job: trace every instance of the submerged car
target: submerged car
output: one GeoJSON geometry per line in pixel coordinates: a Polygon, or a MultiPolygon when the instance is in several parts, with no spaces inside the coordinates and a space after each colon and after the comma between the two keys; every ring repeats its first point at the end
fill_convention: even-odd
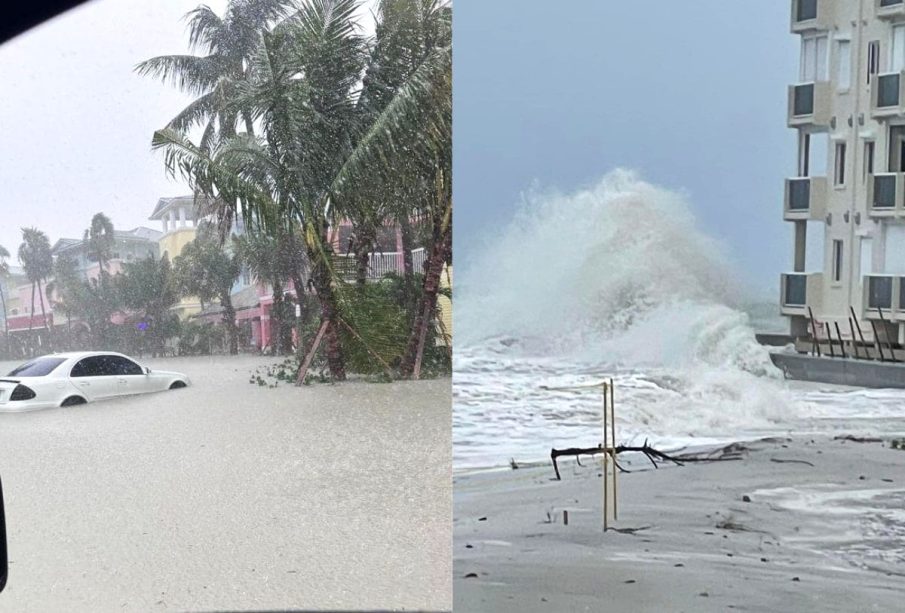
{"type": "Polygon", "coordinates": [[[185,387],[190,383],[186,375],[175,372],[153,370],[138,363],[125,355],[113,352],[76,352],[46,355],[29,361],[16,368],[4,377],[0,377],[0,411],[17,411],[74,405],[119,396],[149,393],[185,387]]]}

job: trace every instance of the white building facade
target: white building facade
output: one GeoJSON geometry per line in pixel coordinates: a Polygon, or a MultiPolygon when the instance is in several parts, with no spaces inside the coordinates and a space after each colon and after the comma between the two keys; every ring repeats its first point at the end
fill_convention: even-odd
{"type": "Polygon", "coordinates": [[[788,89],[788,126],[798,131],[797,169],[785,182],[784,219],[792,224],[794,248],[791,272],[781,275],[781,311],[791,319],[791,333],[796,336],[840,336],[848,340],[857,335],[873,339],[874,332],[893,341],[905,342],[905,0],[792,0],[791,31],[801,38],[801,59],[797,82],[788,89]]]}

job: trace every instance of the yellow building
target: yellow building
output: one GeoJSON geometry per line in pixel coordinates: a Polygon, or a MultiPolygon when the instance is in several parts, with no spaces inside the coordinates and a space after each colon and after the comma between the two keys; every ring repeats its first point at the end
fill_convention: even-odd
{"type": "MultiPolygon", "coordinates": [[[[448,296],[441,294],[437,300],[439,336],[438,341],[448,346],[452,345],[453,324],[452,315],[452,302],[448,296]]],[[[445,265],[441,275],[440,284],[441,289],[452,291],[452,277],[453,275],[452,266],[445,265]]]]}
{"type": "MultiPolygon", "coordinates": [[[[161,222],[163,234],[158,240],[160,256],[166,255],[171,262],[181,254],[183,248],[195,238],[198,218],[195,196],[185,196],[160,199],[149,219],[161,222]]],[[[182,320],[201,311],[201,305],[198,299],[193,297],[183,298],[173,309],[182,320]]]]}

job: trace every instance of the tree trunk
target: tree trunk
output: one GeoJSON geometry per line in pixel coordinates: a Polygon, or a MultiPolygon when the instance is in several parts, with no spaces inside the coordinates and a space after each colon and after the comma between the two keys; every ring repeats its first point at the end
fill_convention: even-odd
{"type": "Polygon", "coordinates": [[[415,313],[415,289],[413,256],[412,252],[414,245],[413,231],[408,213],[403,213],[398,219],[401,231],[401,239],[403,254],[404,290],[404,298],[405,302],[404,307],[409,316],[410,320],[414,319],[415,313]]]}
{"type": "Polygon", "coordinates": [[[302,332],[304,323],[309,320],[309,314],[305,308],[305,302],[304,297],[306,290],[305,282],[300,270],[293,269],[290,275],[294,287],[297,304],[299,305],[299,316],[295,318],[295,327],[297,338],[299,351],[303,346],[303,341],[302,332]]]}
{"type": "Polygon", "coordinates": [[[272,303],[270,311],[270,334],[272,351],[273,355],[283,355],[283,336],[282,331],[283,327],[282,323],[283,309],[283,290],[281,280],[277,279],[272,281],[272,303]]]}
{"type": "Polygon", "coordinates": [[[28,330],[29,348],[28,352],[30,357],[33,357],[34,353],[34,339],[32,334],[33,328],[33,322],[35,298],[35,281],[32,282],[31,305],[29,315],[29,325],[28,330]]]}
{"type": "Polygon", "coordinates": [[[367,225],[363,225],[355,228],[354,257],[356,265],[356,284],[360,286],[364,286],[367,280],[370,261],[370,254],[376,239],[376,229],[367,225]]]}
{"type": "Polygon", "coordinates": [[[38,290],[43,321],[45,330],[47,333],[47,338],[48,348],[52,351],[53,347],[52,336],[50,328],[47,321],[47,317],[43,297],[44,292],[43,292],[40,279],[38,281],[38,290]]]}
{"type": "Polygon", "coordinates": [[[4,341],[5,353],[9,358],[10,351],[9,334],[8,317],[8,313],[5,300],[5,295],[0,286],[0,303],[2,303],[4,323],[4,341]]]}
{"type": "Polygon", "coordinates": [[[236,313],[231,301],[231,297],[228,290],[220,299],[223,310],[223,321],[227,327],[227,331],[229,347],[229,355],[238,355],[238,331],[236,323],[236,313]]]}
{"type": "Polygon", "coordinates": [[[441,224],[434,232],[435,239],[433,242],[424,279],[422,296],[419,301],[414,322],[405,355],[400,366],[400,371],[403,377],[411,377],[418,378],[420,362],[423,354],[424,343],[429,327],[432,323],[435,313],[441,274],[449,255],[452,234],[449,224],[441,224]]]}
{"type": "Polygon", "coordinates": [[[328,251],[324,244],[325,253],[324,257],[309,248],[309,259],[313,266],[313,278],[318,299],[321,309],[321,320],[329,323],[326,333],[326,353],[329,367],[334,380],[341,381],[346,379],[344,355],[338,324],[338,311],[335,293],[327,266],[323,259],[328,251]]]}

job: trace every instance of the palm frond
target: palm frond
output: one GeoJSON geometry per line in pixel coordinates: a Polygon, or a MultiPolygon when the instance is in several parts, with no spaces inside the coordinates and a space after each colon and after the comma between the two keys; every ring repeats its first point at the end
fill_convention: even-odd
{"type": "Polygon", "coordinates": [[[192,95],[199,96],[209,92],[216,84],[224,70],[222,59],[214,55],[205,56],[183,55],[169,55],[155,57],[137,64],[135,70],[140,76],[148,76],[159,79],[165,83],[170,83],[182,91],[192,95]]]}

